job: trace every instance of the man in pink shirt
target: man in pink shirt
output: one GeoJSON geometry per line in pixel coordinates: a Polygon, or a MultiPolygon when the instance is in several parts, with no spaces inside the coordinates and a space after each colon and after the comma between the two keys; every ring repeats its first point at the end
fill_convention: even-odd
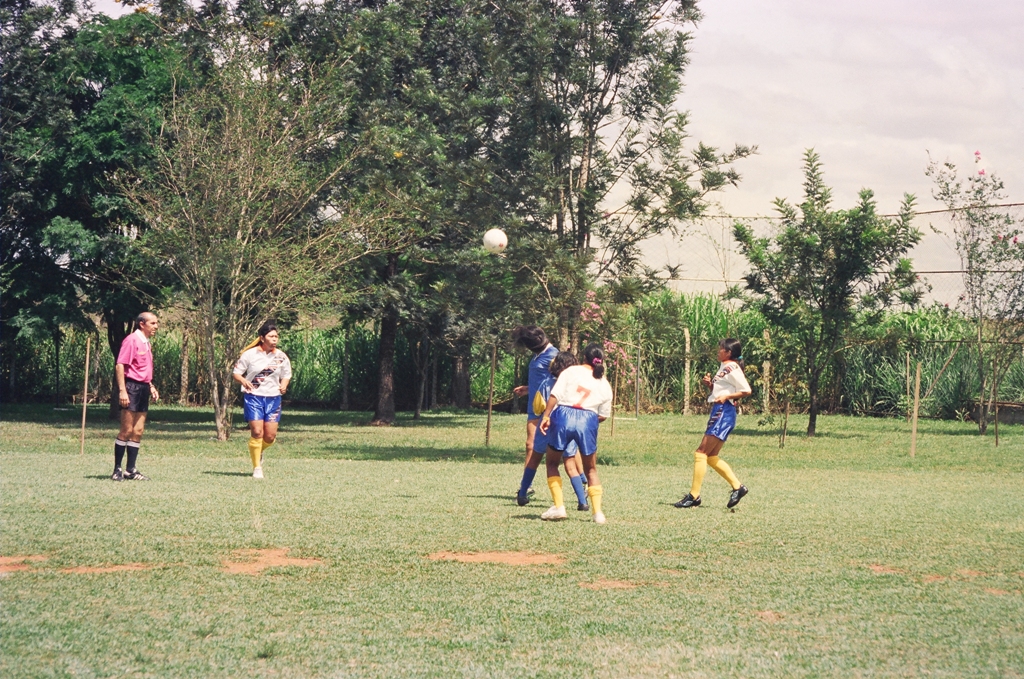
{"type": "Polygon", "coordinates": [[[115,369],[119,392],[119,401],[122,409],[120,431],[115,443],[115,468],[111,478],[115,481],[129,480],[149,480],[136,467],[137,459],[150,399],[159,400],[158,390],[152,385],[153,369],[153,359],[150,341],[159,328],[159,319],[151,312],[143,312],[135,319],[137,329],[123,340],[117,359],[115,369]],[[127,451],[127,468],[122,472],[122,461],[127,451]]]}

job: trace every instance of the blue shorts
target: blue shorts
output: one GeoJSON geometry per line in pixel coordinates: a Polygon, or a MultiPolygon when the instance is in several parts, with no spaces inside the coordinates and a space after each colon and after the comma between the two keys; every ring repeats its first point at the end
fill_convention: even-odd
{"type": "Polygon", "coordinates": [[[719,439],[724,442],[736,425],[737,411],[736,407],[732,402],[727,402],[723,404],[713,404],[710,416],[705,434],[719,439]]]}
{"type": "Polygon", "coordinates": [[[548,435],[548,445],[554,449],[563,452],[563,457],[572,457],[577,452],[571,448],[575,444],[583,455],[589,456],[597,453],[597,440],[599,420],[597,413],[585,409],[559,405],[552,412],[548,435]]]}
{"type": "Polygon", "coordinates": [[[275,397],[265,396],[261,396],[250,394],[243,394],[243,401],[244,417],[247,422],[258,421],[276,423],[280,421],[282,404],[282,398],[280,395],[275,397]]]}
{"type": "MultiPolygon", "coordinates": [[[[549,428],[548,434],[543,434],[538,426],[535,432],[534,437],[533,448],[534,452],[544,455],[550,442],[551,433],[553,433],[551,428],[549,428]]],[[[571,457],[575,455],[578,449],[577,445],[574,441],[570,441],[569,445],[563,453],[563,457],[571,457]]],[[[536,421],[539,426],[540,418],[531,418],[530,421],[536,421]]]]}

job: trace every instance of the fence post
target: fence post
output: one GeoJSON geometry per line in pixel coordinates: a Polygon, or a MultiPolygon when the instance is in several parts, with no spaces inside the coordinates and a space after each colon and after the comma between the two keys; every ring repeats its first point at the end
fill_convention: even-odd
{"type": "MultiPolygon", "coordinates": [[[[770,412],[771,375],[771,364],[770,360],[765,360],[762,367],[763,383],[762,410],[766,415],[770,412]]],[[[769,330],[765,327],[763,333],[766,349],[770,344],[770,335],[769,330]]]]}
{"type": "Polygon", "coordinates": [[[691,341],[689,327],[684,328],[684,340],[685,358],[684,362],[685,370],[684,395],[684,401],[683,414],[688,415],[690,411],[691,389],[691,341]]]}
{"type": "MultiPolygon", "coordinates": [[[[908,350],[905,355],[905,372],[906,396],[908,407],[910,405],[911,389],[910,353],[908,350]]],[[[912,416],[908,409],[906,416],[908,422],[912,416]]]]}
{"type": "Polygon", "coordinates": [[[614,385],[610,421],[610,436],[614,438],[615,424],[615,419],[616,399],[618,394],[620,366],[621,358],[617,358],[615,362],[615,370],[614,385]]]}
{"type": "Polygon", "coordinates": [[[485,442],[485,446],[489,448],[490,441],[493,404],[494,380],[496,365],[496,343],[492,347],[492,356],[490,372],[490,380],[488,400],[488,411],[486,427],[485,442]]]}
{"type": "Polygon", "coordinates": [[[921,362],[918,361],[916,371],[912,427],[912,434],[910,452],[910,457],[914,459],[916,452],[916,444],[920,398],[921,362]]]}
{"type": "Polygon", "coordinates": [[[637,344],[637,358],[635,382],[635,418],[639,419],[640,387],[642,358],[640,341],[641,337],[640,331],[638,329],[637,344]]]}

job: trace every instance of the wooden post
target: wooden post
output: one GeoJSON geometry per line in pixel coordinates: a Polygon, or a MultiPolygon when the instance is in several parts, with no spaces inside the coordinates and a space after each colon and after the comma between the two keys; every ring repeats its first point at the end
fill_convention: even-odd
{"type": "Polygon", "coordinates": [[[85,363],[83,391],[83,399],[80,444],[80,455],[84,455],[84,448],[85,432],[88,397],[89,374],[91,341],[91,336],[87,336],[87,341],[85,363]]]}
{"type": "Polygon", "coordinates": [[[494,379],[496,367],[496,343],[492,347],[492,357],[490,373],[490,381],[488,401],[488,410],[485,440],[485,446],[489,448],[490,441],[492,418],[493,403],[494,383],[494,379]]]}
{"type": "Polygon", "coordinates": [[[993,390],[994,412],[994,424],[995,446],[998,447],[999,443],[999,384],[997,380],[997,356],[1001,354],[997,345],[997,350],[994,354],[993,359],[993,390]]]}
{"type": "Polygon", "coordinates": [[[610,436],[614,438],[615,424],[615,411],[616,403],[615,403],[618,392],[620,368],[620,359],[617,359],[615,365],[615,372],[613,393],[611,414],[610,417],[610,436]]]}
{"type": "MultiPolygon", "coordinates": [[[[910,383],[911,385],[910,356],[909,350],[905,355],[905,374],[906,396],[908,407],[910,403],[911,391],[910,383]]],[[[909,410],[907,411],[906,417],[909,422],[911,415],[909,410]]]]}
{"type": "Polygon", "coordinates": [[[788,426],[788,420],[790,412],[790,402],[788,396],[786,399],[785,412],[782,429],[780,437],[780,449],[784,448],[787,434],[788,426]]]}
{"type": "Polygon", "coordinates": [[[684,395],[684,403],[683,414],[687,416],[690,412],[691,388],[691,341],[689,327],[684,328],[684,342],[685,358],[684,362],[685,372],[684,395]]]}
{"type": "MultiPolygon", "coordinates": [[[[762,367],[763,383],[762,408],[764,414],[768,414],[770,410],[771,378],[771,361],[765,360],[762,367]]],[[[770,336],[769,331],[766,327],[763,332],[766,349],[770,344],[770,336]]]]}
{"type": "Polygon", "coordinates": [[[921,362],[918,361],[916,371],[912,427],[912,434],[910,452],[910,457],[914,459],[916,452],[916,444],[920,398],[921,366],[921,362]]]}
{"type": "Polygon", "coordinates": [[[641,371],[642,359],[640,341],[640,334],[638,330],[637,356],[635,382],[635,417],[639,420],[640,385],[641,377],[641,371]]]}

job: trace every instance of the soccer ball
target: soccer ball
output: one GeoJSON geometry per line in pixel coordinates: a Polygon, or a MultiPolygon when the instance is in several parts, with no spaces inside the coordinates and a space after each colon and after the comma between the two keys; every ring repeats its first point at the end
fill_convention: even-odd
{"type": "Polygon", "coordinates": [[[500,229],[495,228],[487,231],[483,237],[483,246],[488,253],[495,254],[501,253],[506,248],[508,243],[506,234],[500,229]]]}

